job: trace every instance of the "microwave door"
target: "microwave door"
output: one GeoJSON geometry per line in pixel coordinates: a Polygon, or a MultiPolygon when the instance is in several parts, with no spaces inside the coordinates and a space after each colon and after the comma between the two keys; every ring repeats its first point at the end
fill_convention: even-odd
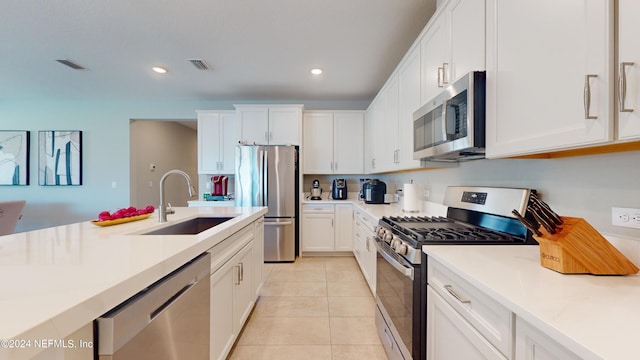
{"type": "Polygon", "coordinates": [[[452,104],[448,103],[445,108],[444,120],[445,126],[445,140],[450,141],[455,140],[458,136],[458,128],[459,120],[458,116],[459,112],[459,108],[456,104],[452,104]]]}

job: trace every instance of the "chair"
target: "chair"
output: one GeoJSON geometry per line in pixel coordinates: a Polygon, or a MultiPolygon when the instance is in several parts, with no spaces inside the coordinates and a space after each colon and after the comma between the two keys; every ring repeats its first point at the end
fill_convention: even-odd
{"type": "Polygon", "coordinates": [[[5,235],[14,234],[16,226],[18,220],[22,218],[22,212],[26,204],[26,200],[17,200],[15,201],[8,201],[0,202],[0,236],[5,235]]]}

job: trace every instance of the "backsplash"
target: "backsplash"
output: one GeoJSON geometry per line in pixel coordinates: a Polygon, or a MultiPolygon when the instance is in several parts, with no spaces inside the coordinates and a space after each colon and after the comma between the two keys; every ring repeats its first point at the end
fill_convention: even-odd
{"type": "Polygon", "coordinates": [[[396,190],[412,180],[422,186],[430,195],[425,200],[436,203],[442,203],[446,187],[451,185],[518,187],[536,189],[550,206],[561,215],[584,218],[603,234],[632,239],[640,240],[640,230],[611,226],[611,207],[640,207],[640,187],[637,179],[640,179],[640,151],[625,152],[577,157],[539,160],[479,160],[459,163],[459,167],[434,170],[423,170],[386,174],[378,176],[388,184],[388,192],[396,190]]]}

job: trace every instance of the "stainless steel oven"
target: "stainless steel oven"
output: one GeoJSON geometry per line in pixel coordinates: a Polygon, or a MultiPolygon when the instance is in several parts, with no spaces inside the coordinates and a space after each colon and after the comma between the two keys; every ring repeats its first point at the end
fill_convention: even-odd
{"type": "Polygon", "coordinates": [[[470,72],[449,87],[414,113],[414,159],[419,160],[444,161],[457,161],[484,158],[485,150],[485,111],[486,97],[485,72],[470,72]]]}
{"type": "Polygon", "coordinates": [[[524,215],[532,191],[528,189],[490,188],[484,187],[447,187],[444,203],[448,208],[446,217],[404,216],[384,217],[379,221],[375,236],[377,251],[376,276],[376,302],[377,306],[376,323],[379,335],[388,356],[392,360],[425,360],[428,347],[426,331],[427,313],[427,290],[426,257],[422,252],[422,245],[505,245],[536,244],[529,231],[518,220],[513,214],[514,209],[524,215]]]}
{"type": "Polygon", "coordinates": [[[384,241],[376,239],[377,252],[376,275],[376,303],[377,307],[376,320],[377,329],[382,343],[390,360],[404,360],[413,359],[412,354],[419,350],[420,344],[420,323],[422,318],[420,306],[420,279],[421,273],[419,267],[410,263],[397,253],[384,241]]]}

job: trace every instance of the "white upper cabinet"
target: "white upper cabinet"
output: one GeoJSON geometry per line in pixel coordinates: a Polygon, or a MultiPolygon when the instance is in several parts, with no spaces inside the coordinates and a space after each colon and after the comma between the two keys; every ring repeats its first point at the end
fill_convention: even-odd
{"type": "Polygon", "coordinates": [[[303,152],[304,156],[303,169],[304,174],[363,174],[364,123],[364,113],[360,111],[345,111],[341,112],[319,111],[309,111],[304,113],[303,122],[303,152]]]}
{"type": "Polygon", "coordinates": [[[440,93],[443,89],[447,82],[445,78],[445,71],[448,67],[446,56],[446,32],[445,15],[442,11],[437,11],[432,18],[427,26],[427,30],[421,38],[422,56],[421,62],[422,66],[422,104],[426,103],[440,93]]]}
{"type": "Polygon", "coordinates": [[[365,127],[365,155],[364,165],[366,173],[373,173],[381,171],[379,166],[380,160],[380,155],[382,154],[381,145],[382,141],[384,141],[384,105],[380,95],[377,96],[369,106],[366,112],[365,127]]]}
{"type": "Polygon", "coordinates": [[[312,112],[306,111],[303,116],[303,173],[308,174],[329,174],[333,173],[333,135],[334,131],[333,114],[330,112],[312,112]]]}
{"type": "Polygon", "coordinates": [[[447,54],[448,65],[444,71],[445,79],[448,83],[452,83],[471,71],[480,71],[485,70],[485,0],[450,0],[445,7],[447,23],[447,54]]]}
{"type": "Polygon", "coordinates": [[[339,174],[363,174],[364,130],[364,112],[360,111],[351,111],[349,112],[334,112],[334,173],[339,174]]]}
{"type": "Polygon", "coordinates": [[[487,157],[493,158],[538,153],[586,146],[611,141],[613,137],[612,75],[613,45],[613,0],[573,0],[544,2],[520,0],[487,0],[487,157]]]}
{"type": "Polygon", "coordinates": [[[397,168],[403,170],[420,168],[420,161],[413,159],[413,113],[421,106],[421,50],[420,46],[415,46],[409,53],[400,67],[398,71],[399,83],[399,105],[398,128],[399,133],[398,137],[399,141],[395,156],[396,164],[397,168]]]}
{"type": "Polygon", "coordinates": [[[618,139],[623,140],[640,139],[640,48],[638,45],[638,36],[640,33],[640,23],[638,20],[638,14],[640,14],[640,2],[637,0],[619,0],[618,5],[619,12],[618,15],[618,139]]]}
{"type": "Polygon", "coordinates": [[[240,141],[247,144],[293,145],[300,145],[302,116],[302,105],[272,105],[268,106],[260,105],[236,105],[238,120],[240,131],[240,141]]]}
{"type": "Polygon", "coordinates": [[[485,0],[449,0],[431,19],[420,42],[422,49],[422,79],[423,83],[422,104],[426,103],[443,91],[443,88],[451,84],[456,80],[471,71],[480,71],[485,69],[485,0]]]}
{"type": "Polygon", "coordinates": [[[237,136],[237,127],[235,121],[235,111],[198,111],[198,129],[197,133],[198,141],[198,173],[203,174],[234,174],[234,154],[237,136]]]}
{"type": "Polygon", "coordinates": [[[282,145],[300,145],[301,134],[302,110],[302,105],[298,106],[286,107],[269,107],[269,144],[282,145]]]}
{"type": "Polygon", "coordinates": [[[382,104],[383,108],[381,112],[382,116],[384,129],[382,133],[381,140],[378,145],[381,149],[379,167],[378,171],[387,171],[392,170],[396,167],[399,143],[399,85],[397,73],[394,73],[388,81],[381,94],[382,104]]]}

